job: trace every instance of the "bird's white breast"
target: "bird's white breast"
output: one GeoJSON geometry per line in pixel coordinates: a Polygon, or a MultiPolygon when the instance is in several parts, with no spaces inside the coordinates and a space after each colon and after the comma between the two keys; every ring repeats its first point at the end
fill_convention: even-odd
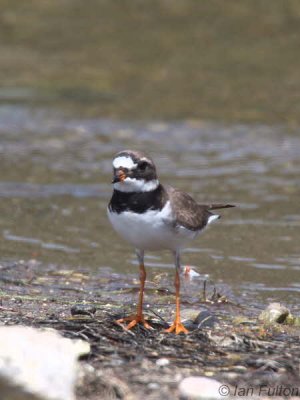
{"type": "Polygon", "coordinates": [[[123,238],[131,243],[135,248],[146,250],[153,250],[168,249],[175,250],[181,247],[186,241],[195,237],[199,233],[190,231],[182,227],[180,228],[175,228],[174,218],[169,201],[168,201],[162,210],[150,210],[140,214],[129,211],[125,211],[119,214],[108,210],[108,216],[114,228],[123,238]]]}

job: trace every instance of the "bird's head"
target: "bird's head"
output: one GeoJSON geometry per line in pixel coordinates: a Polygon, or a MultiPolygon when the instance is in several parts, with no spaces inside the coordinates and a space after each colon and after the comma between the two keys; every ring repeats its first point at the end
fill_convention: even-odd
{"type": "Polygon", "coordinates": [[[125,150],[116,154],[113,160],[113,178],[112,182],[115,190],[126,192],[145,192],[155,190],[159,184],[157,177],[155,165],[152,159],[144,153],[130,150],[125,150]]]}

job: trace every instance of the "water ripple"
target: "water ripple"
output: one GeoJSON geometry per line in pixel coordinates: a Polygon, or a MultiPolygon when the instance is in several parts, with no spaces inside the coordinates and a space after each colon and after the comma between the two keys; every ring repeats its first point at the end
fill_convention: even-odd
{"type": "Polygon", "coordinates": [[[56,196],[70,195],[77,198],[89,197],[93,197],[108,198],[111,193],[111,189],[110,185],[100,184],[70,184],[66,183],[62,184],[46,184],[48,185],[26,183],[4,182],[0,182],[0,197],[5,197],[10,198],[10,197],[33,198],[56,196]]]}

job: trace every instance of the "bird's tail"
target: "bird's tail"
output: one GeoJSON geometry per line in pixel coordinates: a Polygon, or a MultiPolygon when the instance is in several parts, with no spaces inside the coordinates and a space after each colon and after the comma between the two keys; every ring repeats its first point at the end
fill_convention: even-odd
{"type": "Polygon", "coordinates": [[[209,210],[223,209],[228,208],[232,208],[237,206],[229,204],[215,203],[217,204],[211,204],[207,206],[209,210]]]}

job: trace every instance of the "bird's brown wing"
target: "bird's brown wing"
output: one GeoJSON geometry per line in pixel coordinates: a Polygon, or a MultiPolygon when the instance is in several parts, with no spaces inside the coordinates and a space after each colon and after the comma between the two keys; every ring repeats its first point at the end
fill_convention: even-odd
{"type": "Polygon", "coordinates": [[[171,187],[167,187],[167,191],[170,201],[171,207],[176,219],[176,224],[184,227],[192,231],[197,231],[202,229],[206,226],[209,216],[213,215],[208,211],[207,206],[201,206],[188,194],[179,190],[175,189],[171,187]]]}
{"type": "Polygon", "coordinates": [[[233,205],[225,204],[220,204],[200,205],[188,194],[172,187],[168,187],[167,189],[168,196],[170,200],[172,210],[175,216],[177,221],[177,225],[182,226],[192,231],[198,231],[203,229],[207,225],[209,217],[215,215],[209,211],[216,209],[234,207],[233,205]]]}

